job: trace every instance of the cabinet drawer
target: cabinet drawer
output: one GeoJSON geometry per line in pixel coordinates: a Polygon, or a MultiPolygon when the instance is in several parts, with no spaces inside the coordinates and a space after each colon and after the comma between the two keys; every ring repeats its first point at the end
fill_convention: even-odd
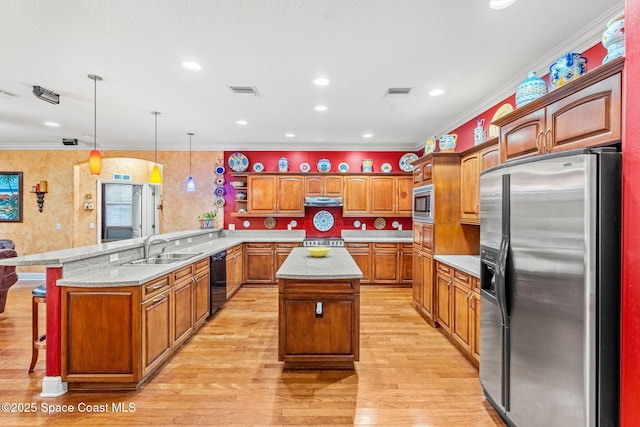
{"type": "Polygon", "coordinates": [[[472,277],[472,290],[478,293],[480,292],[480,282],[478,278],[474,277],[472,277]]]}
{"type": "Polygon", "coordinates": [[[401,246],[404,251],[411,251],[413,247],[413,244],[411,243],[403,243],[402,246],[401,246]]]}
{"type": "Polygon", "coordinates": [[[455,269],[453,269],[453,278],[458,282],[467,285],[469,288],[471,285],[471,276],[459,270],[455,269]]]}
{"type": "Polygon", "coordinates": [[[173,283],[179,282],[185,278],[193,276],[192,275],[192,271],[191,266],[187,266],[187,267],[182,268],[171,273],[173,279],[173,283]]]}
{"type": "Polygon", "coordinates": [[[277,249],[290,249],[295,248],[300,246],[300,243],[294,242],[282,242],[276,244],[277,249]]]}
{"type": "Polygon", "coordinates": [[[207,270],[209,267],[209,258],[207,257],[198,261],[197,261],[193,264],[195,268],[195,273],[198,273],[207,270]]]}
{"type": "Polygon", "coordinates": [[[271,249],[272,247],[272,243],[265,243],[251,242],[249,243],[245,243],[247,249],[271,249]]]}
{"type": "Polygon", "coordinates": [[[374,249],[391,250],[396,250],[399,248],[398,247],[397,243],[374,243],[374,249]]]}
{"type": "Polygon", "coordinates": [[[437,271],[440,273],[447,274],[445,275],[451,276],[452,274],[452,269],[449,265],[439,262],[437,262],[437,271]]]}
{"type": "Polygon", "coordinates": [[[345,244],[348,250],[349,249],[357,249],[368,250],[369,248],[369,243],[363,243],[349,242],[345,244]]]}
{"type": "Polygon", "coordinates": [[[142,290],[142,299],[143,301],[156,295],[166,290],[169,286],[169,276],[167,275],[146,283],[141,286],[142,290]]]}

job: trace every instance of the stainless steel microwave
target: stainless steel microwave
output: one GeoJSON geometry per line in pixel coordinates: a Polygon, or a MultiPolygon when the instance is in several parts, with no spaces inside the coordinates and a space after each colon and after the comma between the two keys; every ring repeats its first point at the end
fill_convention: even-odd
{"type": "Polygon", "coordinates": [[[434,208],[434,196],[433,185],[424,185],[413,189],[413,220],[415,221],[431,223],[433,222],[434,208]]]}

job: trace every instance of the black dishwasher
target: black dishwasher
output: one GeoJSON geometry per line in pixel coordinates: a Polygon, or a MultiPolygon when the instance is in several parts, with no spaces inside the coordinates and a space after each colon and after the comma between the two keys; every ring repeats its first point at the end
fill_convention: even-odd
{"type": "Polygon", "coordinates": [[[226,300],[226,250],[212,255],[210,259],[210,316],[212,315],[223,306],[226,300]]]}

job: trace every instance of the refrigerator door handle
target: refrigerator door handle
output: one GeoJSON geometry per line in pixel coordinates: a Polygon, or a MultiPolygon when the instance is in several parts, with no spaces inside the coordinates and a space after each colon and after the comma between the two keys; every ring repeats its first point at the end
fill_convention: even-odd
{"type": "Polygon", "coordinates": [[[506,276],[508,253],[510,244],[508,236],[503,235],[500,250],[496,264],[496,296],[499,309],[501,314],[503,325],[507,328],[509,315],[507,302],[506,289],[506,276]]]}

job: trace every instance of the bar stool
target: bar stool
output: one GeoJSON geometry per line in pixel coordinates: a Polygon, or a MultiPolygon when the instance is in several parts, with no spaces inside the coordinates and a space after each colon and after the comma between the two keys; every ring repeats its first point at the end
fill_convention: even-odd
{"type": "Polygon", "coordinates": [[[32,355],[29,373],[33,372],[38,358],[39,349],[46,349],[46,334],[40,335],[39,326],[39,304],[46,304],[46,285],[44,284],[36,287],[32,290],[32,355]]]}

